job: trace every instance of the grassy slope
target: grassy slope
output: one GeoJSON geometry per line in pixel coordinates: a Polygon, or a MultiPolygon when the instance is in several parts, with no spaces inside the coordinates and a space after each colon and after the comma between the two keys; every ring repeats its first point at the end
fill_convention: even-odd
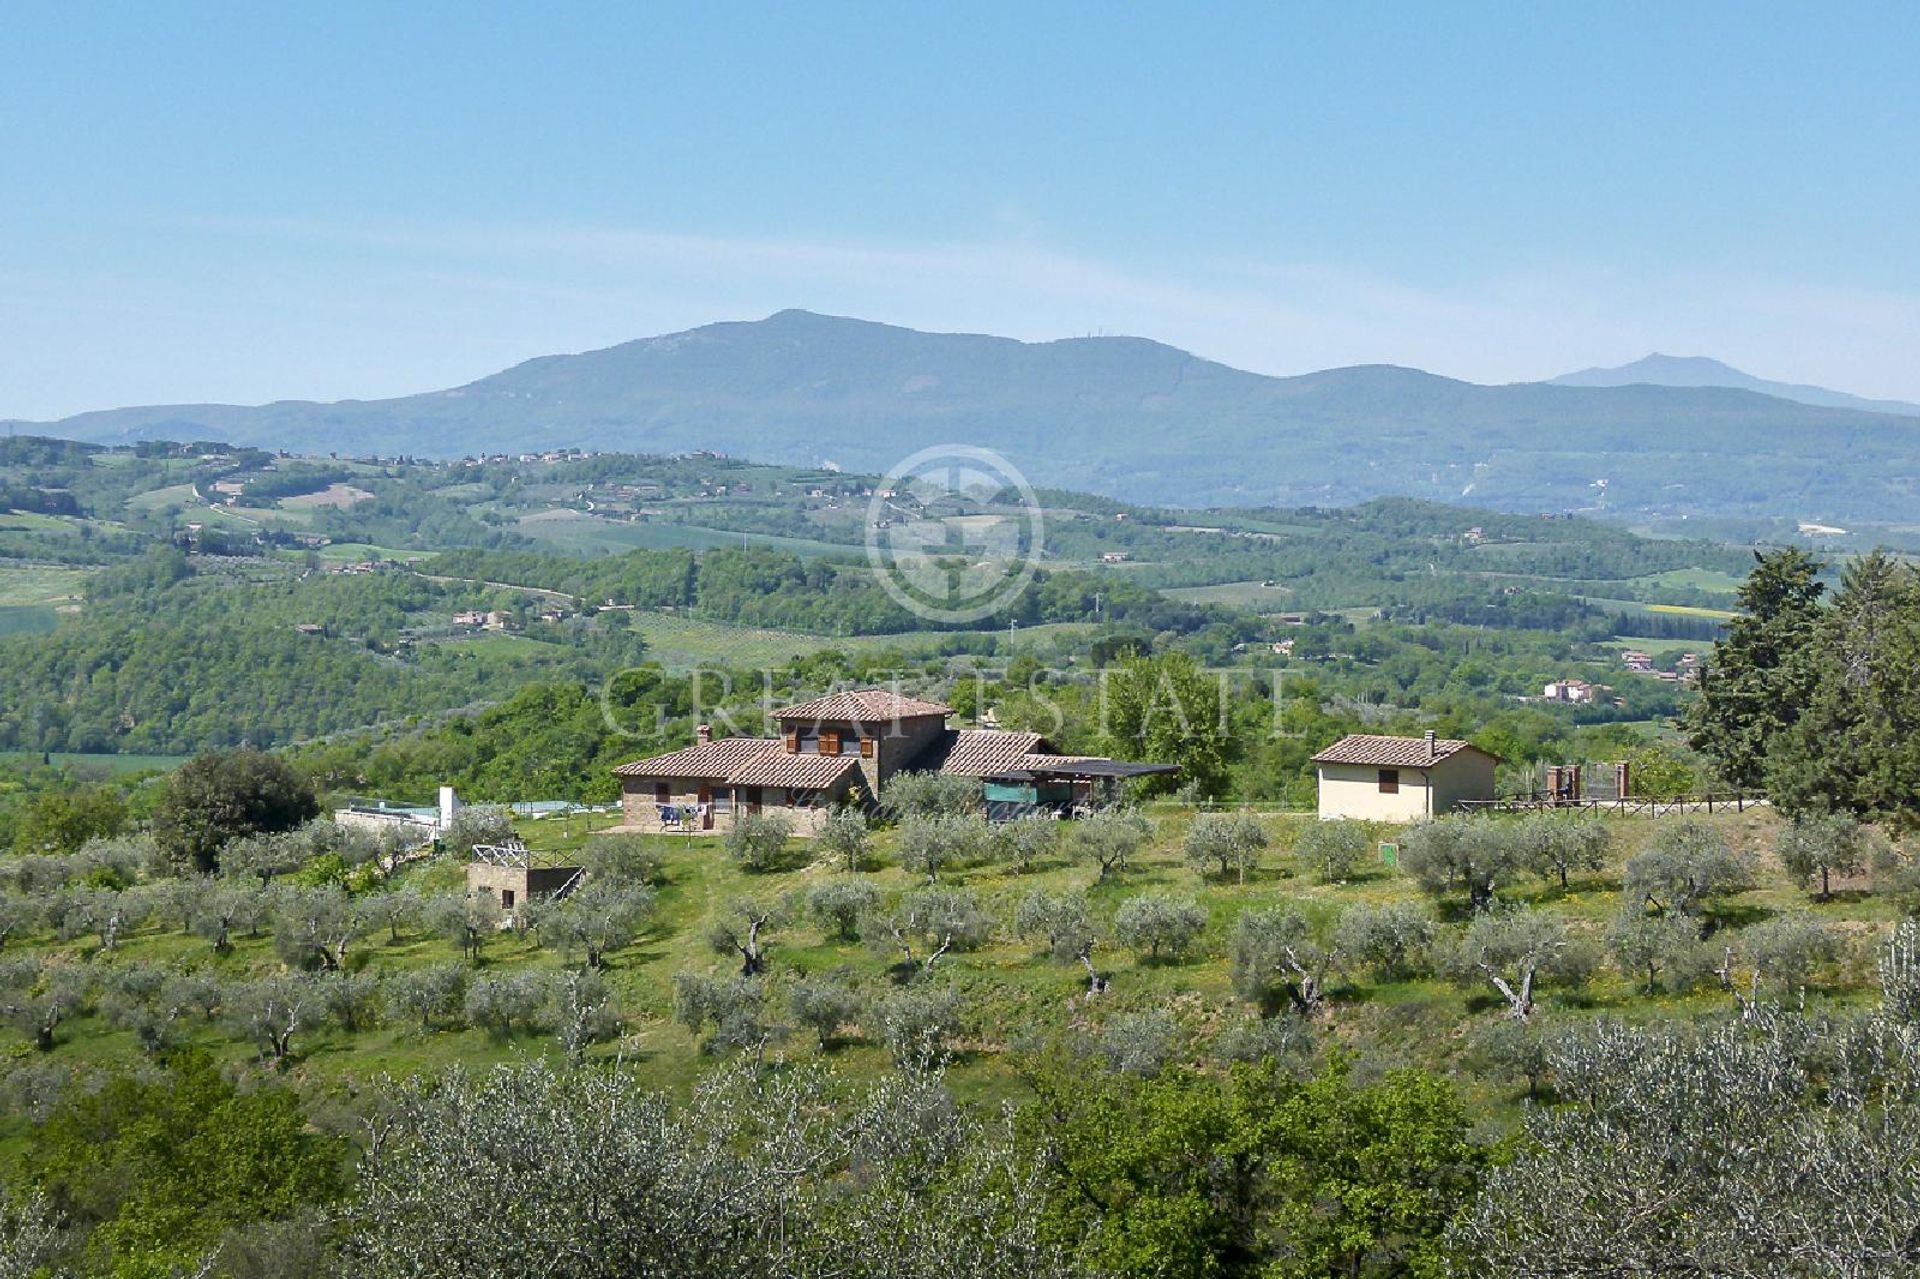
{"type": "MultiPolygon", "coordinates": [[[[1210,1031],[1245,1014],[1231,998],[1224,946],[1232,920],[1244,909],[1293,900],[1330,913],[1350,903],[1418,898],[1411,881],[1380,866],[1341,886],[1313,883],[1283,850],[1245,885],[1204,883],[1180,863],[1177,847],[1191,813],[1163,815],[1151,851],[1119,882],[1100,885],[1089,868],[1056,860],[1024,875],[989,866],[943,874],[943,881],[974,889],[1002,922],[1001,935],[983,950],[949,957],[941,971],[965,993],[968,1026],[952,1076],[965,1094],[987,1099],[1015,1089],[1006,1049],[1025,1035],[1153,1008],[1170,1008],[1189,1030],[1210,1031]],[[1113,992],[1094,1006],[1084,1001],[1080,968],[1055,963],[1004,933],[1016,901],[1039,889],[1085,889],[1103,920],[1127,897],[1150,890],[1197,898],[1212,920],[1197,953],[1183,962],[1153,965],[1111,943],[1096,958],[1113,976],[1113,992]]],[[[614,956],[607,977],[628,1020],[626,1036],[596,1051],[622,1055],[652,1082],[683,1088],[705,1063],[695,1039],[670,1019],[672,974],[682,969],[729,972],[733,961],[713,955],[704,938],[715,914],[736,898],[785,900],[835,870],[811,865],[758,876],[739,871],[711,838],[662,840],[668,867],[653,934],[614,956]]],[[[1464,990],[1427,978],[1401,983],[1339,985],[1327,1028],[1341,1040],[1368,1043],[1371,1056],[1458,1071],[1464,1064],[1470,1028],[1495,1017],[1490,991],[1464,990]]],[[[554,1052],[550,1038],[529,1036],[501,1044],[474,1030],[423,1033],[407,1026],[385,1026],[355,1035],[324,1027],[301,1035],[296,1075],[321,1089],[377,1074],[554,1052]]],[[[1871,990],[1871,936],[1896,914],[1892,903],[1851,891],[1818,905],[1791,886],[1769,856],[1762,884],[1721,908],[1727,923],[1747,924],[1782,910],[1806,908],[1844,928],[1851,940],[1848,958],[1812,998],[1860,1001],[1871,990]]],[[[841,970],[873,990],[883,989],[888,957],[858,942],[842,943],[798,917],[772,934],[772,974],[777,990],[799,973],[841,970]]],[[[1608,871],[1576,879],[1569,892],[1527,881],[1510,895],[1563,913],[1597,936],[1618,905],[1618,865],[1650,837],[1654,823],[1617,818],[1615,858],[1608,871]]],[[[1606,1013],[1627,1016],[1686,1015],[1725,1006],[1717,990],[1649,999],[1608,969],[1583,993],[1545,989],[1541,1015],[1548,1020],[1606,1013]]],[[[267,940],[245,940],[224,960],[168,922],[148,921],[103,964],[142,959],[209,967],[234,977],[276,966],[267,940]]],[[[64,1027],[56,1057],[126,1063],[140,1056],[131,1036],[90,1015],[64,1027]]],[[[382,933],[361,942],[354,962],[382,971],[456,959],[450,943],[410,934],[393,945],[382,933]]],[[[577,847],[603,815],[522,823],[530,845],[560,853],[577,847]]],[[[562,958],[505,932],[487,948],[484,970],[558,966],[562,958]]],[[[1759,812],[1713,819],[1738,840],[1770,847],[1773,816],[1759,812]]],[[[882,1070],[885,1058],[875,1045],[860,1039],[830,1054],[856,1075],[882,1070]]],[[[250,1060],[253,1051],[215,1026],[194,1026],[191,1037],[231,1061],[250,1060]]],[[[867,875],[884,892],[906,891],[920,881],[891,863],[882,838],[880,867],[867,875]]],[[[1481,1108],[1504,1114],[1514,1094],[1461,1072],[1481,1108]]],[[[458,866],[442,863],[412,872],[423,887],[449,889],[461,882],[458,866]]],[[[43,934],[8,950],[59,950],[77,958],[96,948],[95,938],[57,945],[43,934]]],[[[1289,844],[1306,818],[1269,817],[1278,847],[1289,844]]],[[[21,1035],[0,1030],[0,1060],[32,1055],[21,1035]]],[[[806,1058],[821,1050],[798,1034],[778,1051],[806,1058]]]]}

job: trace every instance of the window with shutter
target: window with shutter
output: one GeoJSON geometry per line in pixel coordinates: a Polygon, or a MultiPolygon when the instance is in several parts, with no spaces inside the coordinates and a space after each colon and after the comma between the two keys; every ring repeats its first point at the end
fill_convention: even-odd
{"type": "Polygon", "coordinates": [[[1379,769],[1378,774],[1378,788],[1380,793],[1397,793],[1399,789],[1399,771],[1395,769],[1379,769]]]}

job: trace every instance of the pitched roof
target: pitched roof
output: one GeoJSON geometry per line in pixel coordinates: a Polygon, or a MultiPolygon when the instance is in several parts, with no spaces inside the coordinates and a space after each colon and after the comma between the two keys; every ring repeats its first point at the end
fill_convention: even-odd
{"type": "Polygon", "coordinates": [[[922,757],[911,762],[909,767],[965,776],[981,776],[1019,766],[1026,757],[1037,752],[1044,753],[1045,741],[1039,733],[998,730],[966,729],[947,731],[922,757]]]}
{"type": "Polygon", "coordinates": [[[617,766],[612,772],[619,777],[708,780],[728,785],[769,786],[816,789],[828,787],[858,765],[858,757],[787,753],[782,739],[733,737],[702,744],[617,766]]]}
{"type": "Polygon", "coordinates": [[[694,745],[680,750],[621,765],[612,770],[616,776],[631,777],[691,778],[725,780],[745,763],[775,751],[784,751],[784,745],[777,739],[732,737],[694,745]]]}
{"type": "Polygon", "coordinates": [[[748,760],[726,779],[728,784],[806,789],[823,789],[837,782],[848,772],[858,767],[858,757],[809,754],[786,754],[783,750],[748,760]]]}
{"type": "Polygon", "coordinates": [[[951,708],[941,704],[898,694],[890,690],[869,688],[843,691],[786,707],[774,712],[773,718],[783,721],[788,720],[871,723],[926,716],[945,716],[952,713],[951,708]]]}
{"type": "Polygon", "coordinates": [[[1431,753],[1425,738],[1354,734],[1343,738],[1311,757],[1314,763],[1325,763],[1420,768],[1445,760],[1463,751],[1472,751],[1497,760],[1497,756],[1460,739],[1434,739],[1431,753]]]}

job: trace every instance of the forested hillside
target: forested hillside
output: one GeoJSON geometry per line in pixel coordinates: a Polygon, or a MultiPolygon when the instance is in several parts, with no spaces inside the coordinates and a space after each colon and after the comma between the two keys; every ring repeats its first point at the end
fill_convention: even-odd
{"type": "Polygon", "coordinates": [[[1766,519],[1902,521],[1917,497],[1904,463],[1919,425],[1913,417],[1813,405],[1723,387],[1481,385],[1383,364],[1273,378],[1240,371],[1146,339],[1114,337],[1026,343],[976,334],[941,334],[786,310],[757,322],[716,324],[573,355],[543,356],[458,388],[381,401],[163,406],[84,413],[45,429],[115,443],[186,432],[266,447],[447,456],[580,447],[744,453],[805,467],[827,459],[847,468],[880,472],[919,449],[959,438],[1003,452],[1037,483],[1174,506],[1348,504],[1387,494],[1479,503],[1503,510],[1592,509],[1614,516],[1734,515],[1766,519]]]}

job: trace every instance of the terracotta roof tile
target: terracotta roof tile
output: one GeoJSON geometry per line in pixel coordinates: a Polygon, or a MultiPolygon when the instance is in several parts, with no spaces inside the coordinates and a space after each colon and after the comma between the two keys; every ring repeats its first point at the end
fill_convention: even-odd
{"type": "Polygon", "coordinates": [[[909,767],[965,776],[980,776],[1022,766],[1026,757],[1044,746],[1044,740],[1039,733],[996,730],[969,729],[948,731],[920,760],[913,761],[909,767]]]}
{"type": "Polygon", "coordinates": [[[726,779],[729,785],[764,786],[807,789],[823,789],[839,781],[844,775],[858,766],[857,757],[810,754],[787,754],[783,751],[750,759],[726,779]]]}
{"type": "Polygon", "coordinates": [[[783,708],[773,713],[776,720],[877,723],[916,717],[951,714],[951,708],[938,703],[905,696],[883,689],[859,689],[839,692],[783,708]]]}
{"type": "Polygon", "coordinates": [[[724,780],[744,764],[767,754],[784,750],[784,744],[776,739],[733,737],[702,744],[621,765],[612,770],[616,776],[627,777],[698,778],[724,780]]]}
{"type": "Polygon", "coordinates": [[[1437,739],[1433,741],[1431,755],[1426,738],[1355,734],[1346,736],[1312,757],[1312,762],[1341,764],[1420,768],[1446,759],[1464,750],[1469,750],[1498,759],[1463,739],[1437,739]]]}

